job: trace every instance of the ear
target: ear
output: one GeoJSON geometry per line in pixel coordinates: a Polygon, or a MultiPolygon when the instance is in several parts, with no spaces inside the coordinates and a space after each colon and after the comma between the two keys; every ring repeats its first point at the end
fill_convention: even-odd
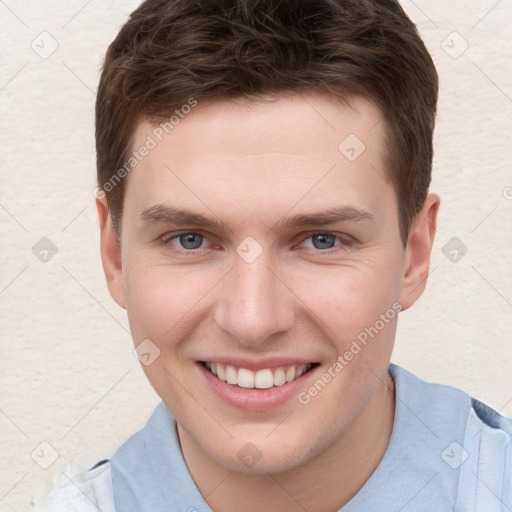
{"type": "Polygon", "coordinates": [[[99,218],[101,239],[100,246],[102,262],[108,288],[113,299],[123,308],[125,308],[124,291],[124,285],[122,269],[121,248],[116,232],[113,226],[111,216],[109,212],[107,200],[103,193],[102,197],[96,197],[96,204],[99,218]]]}
{"type": "Polygon", "coordinates": [[[412,306],[424,291],[428,276],[430,261],[431,250],[434,242],[437,220],[437,215],[440,204],[440,198],[435,194],[429,194],[426,199],[423,208],[414,219],[412,223],[405,252],[402,279],[400,302],[405,310],[412,306]]]}

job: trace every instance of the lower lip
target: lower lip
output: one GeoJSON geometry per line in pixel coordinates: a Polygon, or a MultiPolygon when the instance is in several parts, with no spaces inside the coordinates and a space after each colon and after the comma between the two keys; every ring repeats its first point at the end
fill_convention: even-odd
{"type": "Polygon", "coordinates": [[[243,388],[223,382],[214,375],[200,363],[198,363],[199,368],[207,384],[214,393],[230,405],[237,408],[255,412],[267,411],[279,407],[298,395],[305,387],[305,383],[315,371],[317,367],[311,369],[297,379],[289,383],[279,386],[266,389],[243,388]]]}

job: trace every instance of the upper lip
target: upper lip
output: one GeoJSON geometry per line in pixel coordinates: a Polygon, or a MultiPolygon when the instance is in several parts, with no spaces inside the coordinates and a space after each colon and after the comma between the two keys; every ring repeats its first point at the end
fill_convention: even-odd
{"type": "Polygon", "coordinates": [[[233,366],[236,368],[244,368],[249,370],[256,371],[263,369],[270,369],[289,366],[298,366],[312,364],[317,362],[313,359],[281,357],[277,357],[261,359],[236,358],[230,357],[220,357],[214,356],[211,358],[205,358],[200,360],[200,362],[207,363],[213,363],[233,366]]]}

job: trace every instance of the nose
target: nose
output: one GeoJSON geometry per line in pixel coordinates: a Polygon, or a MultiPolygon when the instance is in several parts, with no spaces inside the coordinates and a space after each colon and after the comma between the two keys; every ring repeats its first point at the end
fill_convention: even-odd
{"type": "Polygon", "coordinates": [[[277,271],[271,268],[271,262],[263,254],[256,261],[249,263],[237,256],[233,268],[223,280],[214,315],[216,325],[236,341],[238,345],[247,349],[261,349],[291,328],[295,320],[294,299],[293,294],[285,284],[277,271]]]}

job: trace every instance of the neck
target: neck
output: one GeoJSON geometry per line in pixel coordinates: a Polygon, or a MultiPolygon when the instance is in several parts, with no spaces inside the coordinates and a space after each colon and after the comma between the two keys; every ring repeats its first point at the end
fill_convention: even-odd
{"type": "Polygon", "coordinates": [[[248,512],[257,512],[276,508],[288,512],[311,510],[326,512],[340,509],[352,499],[363,486],[378,466],[388,446],[393,426],[395,406],[395,392],[392,378],[388,374],[388,380],[382,384],[368,406],[347,431],[324,452],[305,464],[285,473],[260,475],[236,473],[228,470],[209,457],[178,427],[183,453],[190,471],[202,495],[214,512],[233,512],[241,510],[248,512]]]}

